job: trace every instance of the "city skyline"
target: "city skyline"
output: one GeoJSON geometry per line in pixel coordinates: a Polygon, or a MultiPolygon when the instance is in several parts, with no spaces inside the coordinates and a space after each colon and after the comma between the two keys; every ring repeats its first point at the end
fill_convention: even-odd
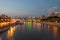
{"type": "Polygon", "coordinates": [[[43,15],[46,15],[55,11],[60,10],[60,6],[59,3],[60,5],[60,0],[0,0],[0,14],[6,14],[10,16],[34,16],[39,17],[43,15]]]}

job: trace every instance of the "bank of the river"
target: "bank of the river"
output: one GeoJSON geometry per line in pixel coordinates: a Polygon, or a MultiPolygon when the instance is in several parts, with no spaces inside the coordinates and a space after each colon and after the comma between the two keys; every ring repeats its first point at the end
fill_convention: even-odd
{"type": "Polygon", "coordinates": [[[56,26],[60,26],[60,23],[48,22],[41,22],[41,23],[53,25],[54,26],[55,25],[56,26]]]}
{"type": "Polygon", "coordinates": [[[0,25],[0,32],[2,32],[8,29],[11,25],[15,25],[16,21],[18,20],[15,19],[11,19],[10,23],[9,21],[7,22],[1,22],[0,25]]]}
{"type": "Polygon", "coordinates": [[[4,26],[2,23],[3,26],[0,26],[0,32],[6,31],[6,30],[10,28],[10,26],[15,25],[17,24],[13,23],[10,23],[6,24],[5,22],[4,26]]]}

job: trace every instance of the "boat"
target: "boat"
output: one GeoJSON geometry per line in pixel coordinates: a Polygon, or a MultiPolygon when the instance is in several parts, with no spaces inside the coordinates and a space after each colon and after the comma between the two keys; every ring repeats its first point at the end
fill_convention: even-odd
{"type": "Polygon", "coordinates": [[[15,22],[17,23],[15,24],[21,24],[19,25],[24,24],[23,21],[19,20],[15,22]]]}

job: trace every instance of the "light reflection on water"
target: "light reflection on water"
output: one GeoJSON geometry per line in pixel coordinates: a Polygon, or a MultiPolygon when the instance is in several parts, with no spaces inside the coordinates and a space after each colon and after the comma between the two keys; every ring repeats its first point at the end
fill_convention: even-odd
{"type": "Polygon", "coordinates": [[[41,23],[37,23],[37,31],[41,32],[40,31],[41,27],[41,23]]]}
{"type": "Polygon", "coordinates": [[[1,36],[0,39],[1,40],[2,40],[1,36]]]}
{"type": "Polygon", "coordinates": [[[36,36],[36,39],[41,39],[42,38],[42,40],[46,40],[46,37],[47,39],[52,40],[54,39],[54,40],[57,40],[60,39],[59,37],[60,34],[58,34],[59,32],[58,31],[59,30],[57,26],[52,26],[48,24],[41,24],[41,23],[36,23],[36,22],[34,22],[32,23],[32,22],[26,22],[22,25],[11,26],[9,30],[7,30],[7,32],[4,32],[4,34],[1,34],[1,36],[0,36],[0,40],[17,40],[17,38],[19,39],[26,39],[27,40],[27,38],[29,38],[30,37],[31,38],[31,40],[33,39],[35,39],[36,36]],[[28,35],[29,33],[30,35],[28,35]],[[22,36],[23,34],[24,36],[22,36]],[[30,36],[32,36],[32,38],[30,36]],[[5,36],[6,38],[4,38],[5,36]],[[14,38],[17,37],[17,38],[14,38]],[[17,35],[17,34],[19,34],[17,35]],[[21,38],[21,37],[23,37],[21,38]],[[6,35],[7,34],[7,35],[6,35]],[[35,34],[35,35],[34,34],[35,34]],[[26,36],[25,35],[26,35],[26,36]],[[28,35],[28,36],[27,35],[28,35]]]}
{"type": "Polygon", "coordinates": [[[57,40],[58,34],[58,29],[55,25],[53,28],[53,37],[57,40]]]}
{"type": "Polygon", "coordinates": [[[27,23],[28,27],[28,32],[30,32],[31,31],[32,23],[30,22],[27,23]]]}
{"type": "Polygon", "coordinates": [[[13,39],[14,31],[16,30],[14,26],[10,27],[10,28],[7,32],[7,38],[11,40],[13,39]]]}

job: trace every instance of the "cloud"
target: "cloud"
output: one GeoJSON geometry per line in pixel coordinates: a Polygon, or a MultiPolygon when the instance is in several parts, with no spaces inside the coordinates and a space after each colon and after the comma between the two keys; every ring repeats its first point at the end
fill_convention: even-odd
{"type": "Polygon", "coordinates": [[[48,9],[48,13],[51,13],[57,11],[58,7],[52,7],[48,9]]]}

